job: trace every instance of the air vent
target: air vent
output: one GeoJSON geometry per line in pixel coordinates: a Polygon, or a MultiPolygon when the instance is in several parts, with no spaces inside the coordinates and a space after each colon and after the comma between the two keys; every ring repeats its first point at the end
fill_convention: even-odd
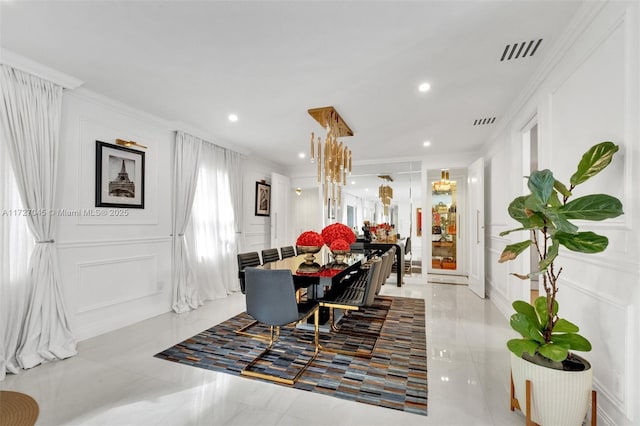
{"type": "Polygon", "coordinates": [[[512,45],[508,44],[505,48],[500,61],[516,59],[534,55],[543,40],[543,39],[533,40],[528,42],[516,43],[512,45]]]}
{"type": "Polygon", "coordinates": [[[493,124],[495,122],[496,118],[497,117],[490,117],[492,118],[488,118],[476,119],[473,124],[474,126],[481,125],[493,124]]]}

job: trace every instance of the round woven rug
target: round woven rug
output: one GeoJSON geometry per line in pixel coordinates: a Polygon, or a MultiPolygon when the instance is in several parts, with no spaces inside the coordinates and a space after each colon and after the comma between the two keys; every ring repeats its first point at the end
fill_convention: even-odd
{"type": "Polygon", "coordinates": [[[9,391],[0,391],[0,425],[5,426],[31,426],[35,424],[39,414],[39,408],[37,402],[30,396],[23,393],[9,391]]]}

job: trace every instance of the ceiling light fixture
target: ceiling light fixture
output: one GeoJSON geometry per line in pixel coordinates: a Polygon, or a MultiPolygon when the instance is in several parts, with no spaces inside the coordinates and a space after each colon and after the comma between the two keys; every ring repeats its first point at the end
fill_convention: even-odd
{"type": "Polygon", "coordinates": [[[425,82],[419,85],[418,90],[421,92],[425,92],[429,91],[431,87],[430,84],[425,82]]]}
{"type": "Polygon", "coordinates": [[[238,120],[238,116],[235,114],[229,114],[228,119],[229,121],[233,122],[237,122],[238,120]]]}
{"type": "Polygon", "coordinates": [[[425,141],[424,143],[423,141],[423,146],[428,147],[432,144],[431,143],[430,141],[425,141]]]}
{"type": "Polygon", "coordinates": [[[450,175],[449,174],[449,169],[441,169],[441,180],[433,183],[433,192],[438,193],[448,192],[451,188],[451,182],[449,179],[450,175]]]}
{"type": "Polygon", "coordinates": [[[317,183],[323,187],[324,205],[330,199],[334,200],[333,207],[341,208],[342,188],[346,182],[347,175],[352,173],[352,152],[343,142],[338,141],[338,137],[352,136],[353,132],[334,108],[330,106],[321,108],[309,109],[308,113],[326,130],[326,137],[323,145],[320,137],[315,138],[315,134],[311,131],[310,150],[311,163],[315,162],[317,157],[317,183]]]}
{"type": "Polygon", "coordinates": [[[379,188],[379,197],[383,205],[384,211],[384,215],[388,217],[389,211],[388,211],[391,201],[393,197],[393,190],[390,186],[386,185],[381,185],[379,188]]]}
{"type": "Polygon", "coordinates": [[[300,158],[302,159],[306,157],[305,153],[300,153],[298,154],[299,158],[300,158]]]}

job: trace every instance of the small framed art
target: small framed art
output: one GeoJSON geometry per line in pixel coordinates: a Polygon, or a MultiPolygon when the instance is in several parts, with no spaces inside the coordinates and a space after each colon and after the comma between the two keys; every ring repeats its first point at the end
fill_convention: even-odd
{"type": "Polygon", "coordinates": [[[129,148],[98,141],[96,141],[96,165],[95,188],[95,207],[144,208],[145,174],[145,153],[129,148]]]}
{"type": "Polygon", "coordinates": [[[258,181],[256,184],[255,212],[255,216],[270,216],[270,185],[262,181],[258,181]]]}

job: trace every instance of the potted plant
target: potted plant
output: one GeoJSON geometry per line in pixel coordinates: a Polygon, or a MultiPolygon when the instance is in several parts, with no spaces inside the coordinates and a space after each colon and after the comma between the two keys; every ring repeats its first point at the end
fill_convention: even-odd
{"type": "Polygon", "coordinates": [[[520,334],[522,338],[509,340],[507,346],[511,352],[511,365],[513,382],[521,409],[526,413],[525,390],[525,380],[532,381],[531,417],[534,422],[545,425],[549,424],[576,425],[582,424],[588,408],[592,385],[592,371],[588,362],[571,351],[591,351],[591,343],[578,333],[578,326],[559,316],[557,299],[558,281],[563,269],[556,264],[561,246],[574,252],[587,253],[598,253],[604,251],[609,243],[607,237],[590,232],[580,232],[572,220],[585,220],[598,221],[623,215],[622,204],[616,197],[605,194],[592,194],[573,198],[575,188],[600,172],[610,164],[619,147],[611,142],[602,142],[590,148],[582,157],[575,172],[571,177],[568,187],[554,177],[550,170],[534,171],[528,178],[529,194],[515,198],[508,207],[509,215],[520,223],[521,227],[503,232],[501,236],[517,231],[530,231],[532,238],[506,246],[498,262],[510,261],[530,248],[535,249],[539,261],[533,271],[526,275],[512,274],[521,279],[527,279],[533,275],[541,276],[545,295],[539,297],[531,304],[525,301],[515,301],[512,306],[516,312],[510,318],[511,327],[520,334]]]}

